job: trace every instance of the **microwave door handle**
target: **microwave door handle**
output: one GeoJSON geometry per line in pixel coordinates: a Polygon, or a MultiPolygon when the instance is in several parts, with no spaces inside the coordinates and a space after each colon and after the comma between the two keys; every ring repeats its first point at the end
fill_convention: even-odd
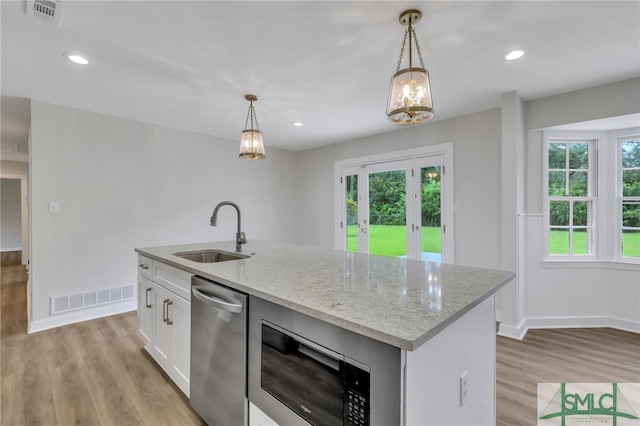
{"type": "Polygon", "coordinates": [[[217,308],[221,310],[233,313],[241,313],[243,306],[239,303],[232,303],[210,295],[203,292],[203,287],[193,286],[192,289],[192,294],[199,300],[209,305],[217,308]]]}
{"type": "Polygon", "coordinates": [[[323,355],[333,359],[337,361],[344,361],[344,356],[307,339],[297,335],[294,335],[286,330],[274,324],[267,322],[263,320],[263,324],[285,335],[299,343],[300,345],[305,346],[323,355]]]}

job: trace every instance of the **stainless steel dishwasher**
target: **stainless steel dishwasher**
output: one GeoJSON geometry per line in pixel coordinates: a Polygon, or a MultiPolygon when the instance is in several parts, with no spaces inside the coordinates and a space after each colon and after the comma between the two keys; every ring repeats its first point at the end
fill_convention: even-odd
{"type": "Polygon", "coordinates": [[[194,275],[192,279],[191,316],[191,358],[190,381],[190,404],[210,426],[246,426],[248,421],[247,370],[247,295],[194,275]]]}

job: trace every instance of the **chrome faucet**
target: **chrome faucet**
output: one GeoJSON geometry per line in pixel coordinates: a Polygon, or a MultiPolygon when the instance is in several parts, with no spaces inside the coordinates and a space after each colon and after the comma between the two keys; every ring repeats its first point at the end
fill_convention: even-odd
{"type": "Polygon", "coordinates": [[[237,222],[236,245],[236,252],[241,252],[241,245],[247,243],[245,233],[241,231],[241,214],[238,205],[232,202],[228,201],[223,201],[218,204],[215,208],[211,217],[210,222],[210,226],[216,226],[218,210],[225,205],[229,205],[235,208],[237,212],[237,222]]]}

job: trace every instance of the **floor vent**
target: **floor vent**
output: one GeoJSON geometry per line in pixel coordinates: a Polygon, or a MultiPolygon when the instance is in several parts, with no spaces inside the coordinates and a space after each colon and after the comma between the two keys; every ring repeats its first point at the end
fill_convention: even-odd
{"type": "Polygon", "coordinates": [[[62,13],[62,2],[58,0],[26,0],[26,13],[42,20],[57,25],[59,25],[62,13]]]}
{"type": "Polygon", "coordinates": [[[134,285],[125,286],[117,287],[61,296],[56,296],[51,298],[51,315],[77,310],[90,307],[134,299],[134,285]]]}

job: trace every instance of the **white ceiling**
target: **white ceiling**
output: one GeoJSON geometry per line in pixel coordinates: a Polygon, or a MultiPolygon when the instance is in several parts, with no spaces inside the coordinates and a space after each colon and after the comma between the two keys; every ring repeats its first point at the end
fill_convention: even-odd
{"type": "Polygon", "coordinates": [[[398,15],[405,9],[418,8],[424,17],[415,27],[425,64],[430,73],[437,121],[501,106],[501,94],[516,90],[527,100],[640,76],[640,1],[583,1],[348,1],[65,1],[59,27],[25,14],[25,1],[1,1],[1,55],[2,143],[25,143],[28,123],[28,98],[237,140],[244,126],[248,105],[243,95],[253,93],[260,97],[255,106],[267,148],[276,147],[296,151],[399,129],[387,120],[385,112],[389,80],[395,70],[405,27],[398,24],[398,15]],[[91,65],[82,67],[62,59],[62,52],[80,52],[92,59],[91,65]],[[527,54],[520,60],[506,63],[500,55],[514,47],[526,47],[527,54]],[[304,122],[304,127],[292,127],[294,121],[304,122]]]}

